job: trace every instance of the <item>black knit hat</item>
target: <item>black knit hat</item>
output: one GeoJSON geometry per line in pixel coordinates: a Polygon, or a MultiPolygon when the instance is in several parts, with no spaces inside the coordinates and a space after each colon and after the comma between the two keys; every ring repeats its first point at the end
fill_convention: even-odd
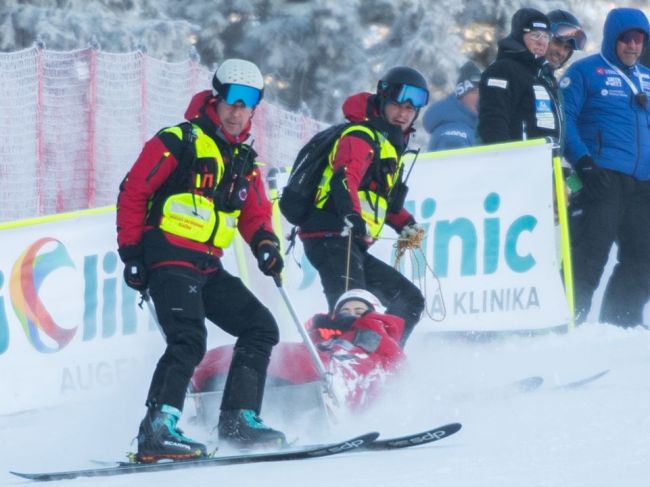
{"type": "Polygon", "coordinates": [[[472,61],[467,61],[460,69],[455,90],[456,96],[460,98],[473,89],[478,88],[481,76],[481,69],[472,61]]]}
{"type": "Polygon", "coordinates": [[[550,22],[545,14],[533,8],[521,8],[513,16],[511,22],[511,31],[510,36],[514,39],[524,45],[523,38],[524,34],[533,30],[543,30],[550,31],[550,22]]]}

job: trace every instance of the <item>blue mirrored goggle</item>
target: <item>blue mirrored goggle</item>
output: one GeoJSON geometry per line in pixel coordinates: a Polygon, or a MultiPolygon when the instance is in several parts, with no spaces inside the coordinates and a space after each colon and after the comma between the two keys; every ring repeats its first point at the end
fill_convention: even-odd
{"type": "Polygon", "coordinates": [[[394,94],[390,98],[398,104],[409,102],[417,109],[421,108],[427,104],[429,95],[428,90],[418,87],[406,84],[402,84],[397,86],[394,94]]]}
{"type": "Polygon", "coordinates": [[[261,91],[253,87],[239,84],[228,84],[223,86],[223,98],[226,103],[230,105],[233,105],[238,102],[243,103],[248,108],[255,108],[261,99],[261,91]]]}
{"type": "Polygon", "coordinates": [[[552,23],[551,28],[552,34],[554,38],[562,42],[570,44],[574,50],[583,50],[586,43],[586,35],[580,27],[571,24],[563,23],[552,23]]]}

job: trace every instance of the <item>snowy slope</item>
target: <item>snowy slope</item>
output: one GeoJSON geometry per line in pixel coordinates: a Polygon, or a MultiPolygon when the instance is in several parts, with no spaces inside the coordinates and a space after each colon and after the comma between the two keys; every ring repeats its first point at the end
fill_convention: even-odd
{"type": "MultiPolygon", "coordinates": [[[[533,338],[509,338],[482,344],[454,342],[416,337],[409,345],[410,369],[382,402],[362,418],[346,420],[328,434],[335,439],[370,430],[379,430],[387,435],[405,433],[430,426],[455,421],[463,422],[463,430],[454,436],[434,444],[401,451],[373,453],[362,452],[330,458],[281,463],[217,467],[172,472],[54,482],[47,485],[76,487],[97,486],[301,486],[318,487],[363,485],[382,486],[567,486],[578,487],[646,486],[650,484],[650,331],[640,329],[624,330],[605,325],[587,325],[568,335],[551,335],[533,338]],[[543,375],[546,384],[538,391],[526,394],[486,393],[496,386],[527,375],[543,375]],[[574,391],[553,391],[553,385],[577,379],[608,368],[612,371],[597,382],[574,391]]],[[[7,471],[58,470],[91,465],[90,459],[119,459],[128,448],[144,410],[142,403],[150,370],[145,372],[119,397],[106,397],[62,409],[34,411],[0,418],[1,437],[0,485],[26,485],[31,483],[12,476],[7,471]]],[[[186,423],[187,431],[204,440],[206,433],[186,423]]],[[[302,433],[284,425],[290,435],[302,433]]],[[[185,417],[192,413],[188,406],[185,417]]]]}

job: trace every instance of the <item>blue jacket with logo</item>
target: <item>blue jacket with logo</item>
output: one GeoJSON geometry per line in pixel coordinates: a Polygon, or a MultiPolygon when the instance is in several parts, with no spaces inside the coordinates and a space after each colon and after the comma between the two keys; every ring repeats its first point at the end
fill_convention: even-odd
{"type": "Polygon", "coordinates": [[[455,94],[452,94],[430,106],[424,114],[423,123],[425,130],[431,134],[427,150],[434,151],[474,146],[476,142],[476,127],[478,115],[474,113],[457,98],[455,94]]]}
{"type": "Polygon", "coordinates": [[[574,63],[560,82],[563,96],[566,121],[566,143],[564,155],[573,166],[584,155],[590,155],[599,166],[631,175],[640,181],[650,179],[650,102],[643,107],[635,101],[633,91],[623,77],[608,62],[615,66],[631,80],[640,92],[650,93],[650,69],[638,63],[632,67],[625,66],[617,57],[616,48],[618,36],[629,29],[639,29],[646,33],[646,42],[650,34],[650,26],[644,14],[637,9],[619,8],[611,11],[605,23],[601,53],[588,56],[574,63]]]}

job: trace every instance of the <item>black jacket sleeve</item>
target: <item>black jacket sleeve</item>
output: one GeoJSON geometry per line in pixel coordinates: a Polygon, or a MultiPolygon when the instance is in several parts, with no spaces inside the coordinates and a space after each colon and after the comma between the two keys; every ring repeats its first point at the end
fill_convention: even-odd
{"type": "Polygon", "coordinates": [[[500,62],[495,62],[484,71],[479,86],[479,114],[477,131],[482,143],[488,144],[508,141],[512,140],[510,129],[516,105],[514,81],[506,63],[500,62]]]}

